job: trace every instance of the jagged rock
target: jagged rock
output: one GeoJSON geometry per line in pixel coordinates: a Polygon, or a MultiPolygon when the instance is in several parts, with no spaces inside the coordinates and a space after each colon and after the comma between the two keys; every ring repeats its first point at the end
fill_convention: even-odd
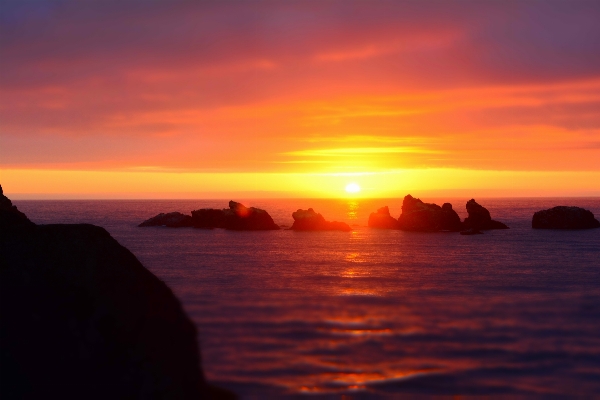
{"type": "Polygon", "coordinates": [[[466,229],[468,230],[460,231],[461,236],[462,235],[471,235],[482,234],[484,233],[479,230],[475,229],[466,229]]]}
{"type": "Polygon", "coordinates": [[[8,228],[16,225],[33,226],[34,224],[28,219],[26,215],[18,210],[17,207],[12,204],[11,200],[6,197],[3,192],[2,186],[0,184],[0,229],[8,229],[8,228]]]}
{"type": "Polygon", "coordinates": [[[600,228],[600,222],[596,219],[591,211],[578,207],[558,206],[550,209],[539,211],[535,213],[532,219],[532,228],[537,229],[585,229],[600,228]]]}
{"type": "Polygon", "coordinates": [[[508,226],[498,221],[492,220],[489,212],[484,206],[479,205],[473,198],[466,203],[466,206],[468,216],[463,223],[463,227],[466,229],[491,230],[496,229],[508,229],[508,226]]]}
{"type": "Polygon", "coordinates": [[[398,219],[399,229],[411,231],[458,231],[462,228],[458,214],[453,209],[451,203],[446,203],[441,207],[435,204],[425,203],[409,194],[404,198],[402,208],[402,213],[398,219]]]}
{"type": "MultiPolygon", "coordinates": [[[[196,399],[205,398],[233,398],[232,394],[208,385],[201,369],[196,329],[169,288],[141,264],[132,253],[113,239],[105,229],[88,224],[66,225],[37,225],[14,220],[0,229],[0,300],[1,306],[0,343],[0,362],[3,398],[35,399],[40,398],[89,399],[129,398],[133,399],[164,398],[196,399]]],[[[2,208],[7,204],[3,197],[2,208]]]]}
{"type": "Polygon", "coordinates": [[[240,203],[233,201],[229,201],[229,209],[217,210],[219,209],[201,209],[192,211],[192,223],[195,228],[222,228],[230,230],[276,230],[281,229],[274,222],[271,216],[265,210],[253,207],[247,207],[240,203]]]}
{"type": "Polygon", "coordinates": [[[390,215],[388,206],[384,206],[386,207],[379,208],[376,213],[371,213],[369,217],[368,224],[369,227],[383,229],[398,229],[398,221],[390,215]]]}
{"type": "Polygon", "coordinates": [[[322,231],[329,230],[352,231],[351,227],[347,224],[343,222],[331,221],[326,221],[322,215],[315,212],[311,207],[307,210],[299,209],[291,215],[295,221],[290,229],[302,231],[322,231]]]}
{"type": "Polygon", "coordinates": [[[161,213],[145,221],[137,226],[144,227],[155,226],[178,227],[191,227],[193,224],[191,216],[187,215],[177,212],[166,213],[168,214],[161,213]]]}

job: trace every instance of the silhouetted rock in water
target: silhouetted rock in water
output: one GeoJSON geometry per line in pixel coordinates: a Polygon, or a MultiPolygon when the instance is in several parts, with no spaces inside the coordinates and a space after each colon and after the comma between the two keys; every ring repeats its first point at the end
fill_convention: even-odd
{"type": "Polygon", "coordinates": [[[468,217],[464,219],[463,225],[465,229],[491,230],[496,229],[508,229],[508,226],[498,221],[492,220],[489,212],[484,206],[479,205],[473,198],[466,203],[466,206],[468,217]]]}
{"type": "Polygon", "coordinates": [[[469,235],[484,234],[480,230],[471,228],[460,232],[461,235],[469,235]]]}
{"type": "Polygon", "coordinates": [[[600,222],[596,219],[591,211],[578,207],[558,206],[550,209],[539,211],[534,214],[532,220],[532,228],[537,229],[585,229],[600,228],[600,222]]]}
{"type": "Polygon", "coordinates": [[[264,210],[252,207],[247,207],[240,203],[233,201],[229,201],[229,209],[217,210],[219,209],[201,209],[192,211],[192,218],[193,226],[197,228],[222,228],[232,230],[276,230],[281,229],[274,222],[271,216],[264,210]]]}
{"type": "MultiPolygon", "coordinates": [[[[2,211],[0,215],[0,302],[1,306],[0,343],[1,392],[3,398],[35,399],[46,398],[77,399],[108,399],[112,398],[153,399],[175,398],[180,399],[233,398],[233,394],[208,385],[201,369],[195,326],[185,314],[179,302],[168,287],[141,264],[132,253],[118,243],[102,228],[88,224],[68,225],[34,225],[19,213],[20,219],[2,211]]],[[[6,212],[7,199],[2,197],[0,206],[6,212]]]]}
{"type": "Polygon", "coordinates": [[[462,228],[459,216],[453,209],[451,203],[446,203],[441,207],[435,204],[425,203],[409,194],[403,199],[402,212],[398,220],[399,229],[411,231],[458,231],[462,228]]]}
{"type": "Polygon", "coordinates": [[[325,231],[329,230],[352,231],[351,227],[347,224],[343,222],[331,221],[326,221],[322,215],[315,212],[311,207],[307,210],[299,209],[291,215],[295,221],[290,229],[302,231],[325,231]]]}
{"type": "Polygon", "coordinates": [[[143,222],[137,226],[144,227],[155,226],[178,227],[189,227],[193,226],[192,217],[178,212],[172,212],[167,214],[161,213],[143,222]]]}
{"type": "Polygon", "coordinates": [[[368,222],[368,226],[372,228],[387,229],[398,229],[399,227],[398,221],[390,215],[388,206],[384,206],[386,207],[379,208],[376,213],[371,213],[368,222]]]}
{"type": "Polygon", "coordinates": [[[34,224],[27,218],[25,214],[19,211],[16,206],[13,205],[10,199],[9,199],[3,194],[3,190],[0,184],[0,230],[7,229],[16,225],[26,225],[33,226],[34,224]]]}

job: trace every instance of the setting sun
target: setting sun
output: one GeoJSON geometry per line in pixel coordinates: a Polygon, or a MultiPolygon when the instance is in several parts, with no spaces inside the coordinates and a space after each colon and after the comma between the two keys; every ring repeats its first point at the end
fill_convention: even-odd
{"type": "Polygon", "coordinates": [[[351,182],[353,183],[349,183],[345,188],[346,192],[349,193],[356,193],[360,192],[361,188],[360,187],[357,183],[351,182]]]}

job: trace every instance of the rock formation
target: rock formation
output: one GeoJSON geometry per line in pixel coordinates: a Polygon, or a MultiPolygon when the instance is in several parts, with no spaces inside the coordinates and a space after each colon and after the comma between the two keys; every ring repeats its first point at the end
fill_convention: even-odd
{"type": "Polygon", "coordinates": [[[2,397],[31,399],[44,398],[89,399],[128,398],[135,399],[162,398],[200,399],[208,398],[233,398],[232,394],[208,385],[201,369],[195,326],[185,314],[179,302],[168,287],[141,264],[132,253],[122,246],[103,228],[87,224],[67,225],[34,225],[1,194],[0,199],[0,298],[1,305],[0,344],[0,365],[2,377],[2,397]]]}
{"type": "Polygon", "coordinates": [[[192,222],[194,227],[199,228],[222,228],[230,230],[276,230],[281,229],[274,222],[271,216],[264,210],[252,207],[246,207],[242,204],[234,201],[229,201],[229,209],[217,210],[219,209],[201,209],[192,211],[192,222]]]}
{"type": "Polygon", "coordinates": [[[486,230],[501,229],[508,229],[508,226],[498,221],[492,220],[489,212],[484,206],[479,205],[473,198],[466,203],[468,217],[464,219],[463,225],[464,229],[486,230]]]}
{"type": "Polygon", "coordinates": [[[371,213],[368,222],[368,226],[372,228],[387,229],[399,229],[398,221],[390,215],[388,206],[384,206],[386,207],[379,208],[376,213],[371,213]]]}
{"type": "Polygon", "coordinates": [[[13,227],[22,225],[27,226],[33,226],[34,224],[28,219],[26,215],[18,210],[17,207],[12,204],[11,200],[4,196],[2,187],[0,184],[0,230],[5,230],[13,227]]]}
{"type": "Polygon", "coordinates": [[[326,221],[322,215],[315,212],[311,207],[307,210],[299,209],[291,215],[295,221],[290,229],[301,231],[322,231],[329,230],[352,231],[351,227],[347,224],[343,222],[331,221],[326,221]]]}
{"type": "Polygon", "coordinates": [[[459,216],[453,209],[451,203],[444,203],[442,207],[435,204],[425,203],[409,194],[403,199],[402,212],[398,220],[399,229],[411,231],[458,231],[462,228],[459,216]]]}
{"type": "Polygon", "coordinates": [[[178,212],[172,212],[167,214],[161,213],[143,222],[137,226],[144,227],[155,226],[178,227],[189,227],[193,226],[192,217],[178,212]]]}
{"type": "Polygon", "coordinates": [[[532,220],[532,228],[537,229],[583,229],[600,228],[600,222],[596,219],[591,211],[578,207],[558,206],[550,209],[539,211],[534,214],[532,220]]]}
{"type": "Polygon", "coordinates": [[[230,200],[228,209],[199,209],[191,212],[191,216],[176,212],[166,214],[162,213],[143,222],[138,226],[142,227],[155,226],[180,227],[191,227],[208,229],[221,228],[231,230],[274,230],[281,229],[274,222],[270,215],[264,210],[252,207],[246,207],[242,204],[230,200]]]}

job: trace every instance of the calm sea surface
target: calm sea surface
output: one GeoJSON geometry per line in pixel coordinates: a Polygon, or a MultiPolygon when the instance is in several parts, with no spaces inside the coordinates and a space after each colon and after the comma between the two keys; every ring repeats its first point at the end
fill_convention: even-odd
{"type": "MultiPolygon", "coordinates": [[[[13,201],[35,223],[91,223],[106,228],[114,238],[133,252],[143,264],[172,288],[198,327],[204,367],[208,379],[247,398],[301,397],[320,398],[394,398],[401,394],[412,396],[493,394],[505,397],[600,396],[600,230],[576,231],[531,230],[533,212],[557,205],[581,205],[600,217],[600,198],[540,199],[477,199],[494,217],[512,228],[469,237],[453,233],[415,233],[369,229],[366,225],[369,213],[386,204],[398,218],[402,199],[372,200],[247,200],[242,203],[266,209],[279,225],[292,226],[291,212],[311,206],[330,220],[342,220],[353,226],[353,232],[295,232],[291,231],[245,232],[183,228],[139,228],[135,225],[160,212],[185,211],[206,207],[226,208],[228,200],[60,201],[13,201]]],[[[428,203],[450,201],[463,219],[466,199],[425,199],[428,203]]]]}

